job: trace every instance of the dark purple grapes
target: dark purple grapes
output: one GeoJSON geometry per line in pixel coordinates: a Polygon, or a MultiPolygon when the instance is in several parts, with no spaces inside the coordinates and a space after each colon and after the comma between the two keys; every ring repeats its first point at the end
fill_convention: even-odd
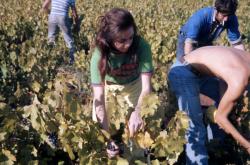
{"type": "Polygon", "coordinates": [[[58,137],[56,132],[53,132],[49,134],[48,137],[49,140],[53,146],[53,147],[57,147],[58,145],[58,137]]]}

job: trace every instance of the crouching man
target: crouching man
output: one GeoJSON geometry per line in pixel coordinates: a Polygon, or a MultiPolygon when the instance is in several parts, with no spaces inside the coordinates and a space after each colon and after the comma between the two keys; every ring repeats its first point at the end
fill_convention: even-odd
{"type": "Polygon", "coordinates": [[[203,76],[207,76],[216,77],[223,80],[227,85],[227,87],[223,94],[215,115],[215,121],[224,131],[232,135],[235,140],[250,154],[250,142],[239,133],[227,118],[230,112],[231,112],[236,101],[244,92],[249,81],[250,75],[250,53],[239,49],[217,46],[207,46],[195,50],[178,60],[172,65],[168,75],[170,86],[177,98],[179,109],[186,112],[190,118],[189,128],[186,134],[187,143],[186,146],[186,160],[187,164],[208,164],[208,160],[207,151],[205,146],[206,134],[206,129],[203,120],[203,112],[200,104],[199,93],[203,93],[206,94],[206,90],[202,89],[199,82],[203,76]]]}

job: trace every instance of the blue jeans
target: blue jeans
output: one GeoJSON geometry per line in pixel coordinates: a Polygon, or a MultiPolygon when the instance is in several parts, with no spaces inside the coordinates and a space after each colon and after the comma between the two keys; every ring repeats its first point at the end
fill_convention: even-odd
{"type": "Polygon", "coordinates": [[[49,16],[48,27],[48,36],[49,42],[55,42],[55,36],[57,32],[57,28],[59,27],[63,34],[64,39],[66,43],[66,45],[69,49],[70,53],[70,61],[73,62],[74,60],[74,54],[75,50],[73,42],[73,40],[71,32],[71,26],[69,20],[70,19],[66,16],[50,14],[49,16]]]}
{"type": "MultiPolygon", "coordinates": [[[[184,51],[184,46],[186,38],[186,36],[185,32],[181,32],[181,30],[178,35],[177,48],[176,52],[177,58],[178,59],[179,59],[185,54],[184,51]]],[[[212,130],[213,136],[213,138],[219,140],[223,140],[225,136],[224,130],[223,132],[221,129],[220,130],[217,124],[210,123],[210,126],[212,130]]],[[[195,49],[198,48],[202,46],[202,44],[198,43],[200,44],[193,45],[195,49]]],[[[212,43],[205,43],[207,44],[203,44],[203,46],[212,45],[212,43]]],[[[220,99],[214,101],[217,101],[217,105],[216,105],[217,107],[220,100],[220,99]]],[[[212,89],[214,90],[218,90],[219,93],[219,88],[217,89],[212,89]]],[[[203,88],[206,88],[204,85],[203,88]]],[[[208,90],[210,89],[206,89],[204,90],[208,90]]],[[[205,82],[207,82],[206,80],[205,82]]]]}
{"type": "Polygon", "coordinates": [[[208,159],[207,152],[205,144],[207,137],[207,131],[203,120],[204,112],[202,109],[200,104],[199,93],[201,93],[213,99],[218,102],[220,100],[219,87],[219,80],[215,78],[206,76],[198,76],[194,74],[191,70],[190,64],[183,64],[177,60],[171,67],[168,76],[169,81],[171,90],[175,93],[176,97],[177,97],[179,110],[186,112],[190,119],[189,123],[189,127],[186,133],[186,138],[187,142],[186,147],[186,163],[191,164],[208,165],[208,159]]]}

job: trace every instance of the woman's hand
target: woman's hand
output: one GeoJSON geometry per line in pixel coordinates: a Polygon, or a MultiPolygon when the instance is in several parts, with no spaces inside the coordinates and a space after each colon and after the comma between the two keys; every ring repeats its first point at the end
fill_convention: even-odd
{"type": "Polygon", "coordinates": [[[142,89],[139,97],[138,102],[136,106],[134,111],[131,113],[130,118],[128,124],[130,136],[131,137],[135,136],[133,135],[139,130],[137,129],[142,129],[144,127],[142,118],[141,117],[139,111],[140,113],[140,106],[142,103],[143,97],[151,92],[151,79],[152,73],[141,73],[141,81],[142,89]]]}
{"type": "Polygon", "coordinates": [[[130,137],[133,137],[134,135],[138,130],[138,129],[142,129],[143,127],[143,121],[140,115],[138,110],[136,110],[132,112],[130,117],[128,125],[129,129],[130,137]]]}

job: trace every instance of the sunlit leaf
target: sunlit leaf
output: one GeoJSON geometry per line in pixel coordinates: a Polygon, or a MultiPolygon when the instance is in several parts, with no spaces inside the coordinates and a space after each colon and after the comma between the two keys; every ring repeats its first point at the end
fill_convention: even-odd
{"type": "Polygon", "coordinates": [[[8,150],[2,149],[2,153],[9,159],[10,163],[10,164],[14,164],[15,160],[16,162],[16,157],[8,150]]]}
{"type": "Polygon", "coordinates": [[[7,132],[1,132],[0,135],[0,142],[4,140],[5,140],[5,134],[6,136],[7,132]]]}
{"type": "Polygon", "coordinates": [[[41,85],[36,81],[32,83],[32,86],[31,86],[34,91],[38,93],[40,91],[41,85]]]}
{"type": "Polygon", "coordinates": [[[10,55],[11,61],[12,59],[12,63],[15,63],[15,61],[17,58],[16,53],[15,52],[11,52],[10,55]]]}
{"type": "Polygon", "coordinates": [[[129,163],[126,159],[119,157],[118,156],[117,165],[129,165],[129,163]]]}
{"type": "Polygon", "coordinates": [[[136,137],[138,143],[141,148],[147,148],[151,147],[154,142],[151,138],[149,133],[147,132],[146,131],[143,135],[143,133],[139,133],[136,137]]]}

